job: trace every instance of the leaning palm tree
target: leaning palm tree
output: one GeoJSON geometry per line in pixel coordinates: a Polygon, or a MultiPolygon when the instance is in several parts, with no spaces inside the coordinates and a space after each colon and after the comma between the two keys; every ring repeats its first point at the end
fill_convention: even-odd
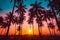
{"type": "MultiPolygon", "coordinates": [[[[51,10],[47,10],[43,12],[44,16],[43,18],[44,21],[46,21],[47,25],[48,25],[48,29],[49,29],[50,35],[51,35],[50,27],[49,27],[49,23],[47,22],[47,20],[50,21],[52,20],[52,23],[53,23],[53,20],[52,19],[56,18],[54,17],[53,12],[51,10]]],[[[53,29],[55,28],[55,26],[53,26],[53,29]]],[[[53,24],[54,25],[54,24],[53,24]]],[[[51,29],[52,29],[52,28],[51,29]]],[[[52,31],[53,31],[53,30],[52,31]]]]}
{"type": "Polygon", "coordinates": [[[49,2],[48,6],[52,8],[51,9],[54,15],[56,22],[56,23],[58,27],[59,30],[60,28],[60,24],[59,23],[56,15],[59,14],[60,14],[59,11],[60,13],[60,7],[59,3],[60,5],[60,0],[51,0],[53,1],[49,0],[47,1],[49,2]]]}
{"type": "MultiPolygon", "coordinates": [[[[7,22],[1,17],[0,18],[0,22],[1,20],[0,25],[2,29],[3,27],[6,31],[6,28],[10,26],[11,25],[7,22]]],[[[5,37],[7,38],[8,34],[6,33],[5,37]]],[[[9,30],[7,30],[7,31],[8,31],[9,30]]],[[[6,39],[5,38],[5,40],[6,40],[6,39]]]]}
{"type": "MultiPolygon", "coordinates": [[[[50,10],[47,11],[50,20],[49,21],[51,21],[52,20],[52,23],[51,23],[52,27],[49,28],[54,29],[54,30],[51,31],[54,31],[54,34],[55,34],[55,27],[53,22],[53,19],[55,18],[52,11],[50,10]]],[[[49,24],[48,25],[49,25],[49,24]]],[[[48,27],[49,27],[49,26],[48,27]]]]}
{"type": "MultiPolygon", "coordinates": [[[[34,18],[39,19],[42,13],[41,14],[42,10],[43,9],[44,9],[41,5],[40,7],[41,2],[39,3],[38,4],[36,0],[35,4],[31,4],[32,8],[29,9],[31,10],[29,10],[31,14],[33,17],[30,18],[32,18],[36,17],[34,18]]],[[[41,30],[39,28],[38,26],[38,30],[41,30]]],[[[39,24],[41,23],[36,23],[39,24]]],[[[40,36],[40,33],[39,34],[40,36]]]]}
{"type": "MultiPolygon", "coordinates": [[[[47,11],[45,10],[43,10],[42,13],[44,14],[43,17],[43,22],[44,20],[47,24],[48,25],[49,24],[47,20],[51,21],[50,20],[50,18],[47,11]]],[[[49,27],[48,28],[51,36],[51,32],[49,27]]],[[[50,14],[50,13],[49,12],[49,14],[50,14]]]]}
{"type": "Polygon", "coordinates": [[[10,26],[6,27],[8,28],[7,31],[6,36],[8,36],[9,31],[11,24],[14,20],[14,17],[12,13],[10,12],[6,15],[5,20],[8,24],[10,26]]]}

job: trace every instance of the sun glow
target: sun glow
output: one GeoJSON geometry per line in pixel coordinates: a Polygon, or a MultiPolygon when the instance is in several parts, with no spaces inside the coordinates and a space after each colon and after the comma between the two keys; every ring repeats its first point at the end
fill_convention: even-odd
{"type": "Polygon", "coordinates": [[[33,32],[31,31],[33,30],[29,29],[29,33],[33,32]]]}
{"type": "Polygon", "coordinates": [[[32,29],[29,29],[28,32],[30,34],[34,33],[33,32],[32,29]]]}

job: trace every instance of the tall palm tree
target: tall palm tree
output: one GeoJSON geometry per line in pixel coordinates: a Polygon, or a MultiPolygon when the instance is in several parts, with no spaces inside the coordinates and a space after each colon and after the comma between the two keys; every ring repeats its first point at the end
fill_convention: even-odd
{"type": "Polygon", "coordinates": [[[34,27],[33,23],[34,19],[32,15],[30,13],[29,17],[30,16],[28,20],[28,24],[30,24],[30,28],[31,30],[31,26],[32,24],[33,32],[33,36],[34,34],[34,27]]]}
{"type": "Polygon", "coordinates": [[[17,31],[18,29],[19,32],[19,36],[21,31],[21,35],[22,33],[22,26],[24,19],[25,19],[23,15],[20,15],[17,20],[17,24],[19,24],[17,31]]]}
{"type": "Polygon", "coordinates": [[[60,6],[59,3],[60,5],[60,0],[51,0],[53,1],[49,0],[48,0],[49,2],[48,6],[50,6],[54,15],[56,22],[57,25],[59,30],[60,30],[60,24],[59,23],[56,15],[59,14],[60,10],[60,6]]]}
{"type": "MultiPolygon", "coordinates": [[[[0,17],[0,22],[1,20],[0,24],[1,28],[5,28],[3,29],[7,30],[5,29],[11,25],[3,19],[4,18],[0,17]]],[[[7,38],[8,37],[8,33],[6,33],[5,37],[7,38]]],[[[8,28],[7,32],[9,30],[8,28]]],[[[6,40],[6,39],[5,38],[5,40],[6,40]]]]}
{"type": "Polygon", "coordinates": [[[36,19],[37,24],[38,22],[38,27],[39,31],[38,29],[40,35],[39,36],[43,35],[42,34],[42,27],[43,25],[42,20],[43,22],[42,17],[40,17],[36,19]]]}
{"type": "MultiPolygon", "coordinates": [[[[47,11],[49,10],[45,11],[47,10],[43,10],[42,13],[44,14],[43,17],[43,21],[44,21],[48,24],[46,25],[50,24],[46,21],[49,20],[50,22],[50,18],[47,11]]],[[[48,28],[51,36],[51,32],[49,27],[48,28]]]]}
{"type": "MultiPolygon", "coordinates": [[[[45,10],[47,11],[43,11],[44,16],[43,19],[45,22],[46,20],[46,24],[47,23],[50,34],[51,34],[50,28],[53,29],[55,28],[55,26],[51,26],[54,28],[49,27],[50,23],[47,22],[47,20],[50,21],[55,18],[52,11],[50,10],[45,10]]],[[[52,23],[51,24],[53,25],[55,24],[52,24],[53,22],[52,20],[52,23]]],[[[52,31],[53,31],[53,30],[52,29],[52,31]]],[[[54,29],[54,31],[55,31],[55,30],[54,29]]]]}
{"type": "MultiPolygon", "coordinates": [[[[42,10],[43,9],[44,9],[41,5],[40,7],[41,2],[37,3],[37,2],[36,0],[35,4],[31,4],[32,8],[29,9],[31,10],[29,10],[32,16],[31,18],[33,19],[35,16],[35,18],[40,20],[41,15],[42,13],[41,14],[42,10]]],[[[40,31],[39,26],[38,28],[39,33],[40,31]]],[[[38,22],[39,25],[38,26],[41,24],[41,20],[39,24],[38,22]]],[[[39,34],[40,36],[40,33],[39,34]]]]}
{"type": "Polygon", "coordinates": [[[55,34],[55,32],[54,27],[55,27],[53,23],[50,22],[48,25],[48,27],[52,29],[52,33],[50,34],[55,34]]]}
{"type": "Polygon", "coordinates": [[[20,34],[20,28],[22,28],[22,25],[25,18],[25,16],[24,16],[26,12],[25,9],[26,9],[24,5],[23,6],[23,2],[21,2],[17,7],[16,5],[17,9],[15,12],[17,12],[19,16],[18,15],[18,20],[19,28],[18,26],[19,32],[19,36],[20,34]]]}
{"type": "Polygon", "coordinates": [[[15,14],[12,22],[13,25],[15,25],[15,29],[14,40],[15,40],[16,36],[16,32],[17,28],[16,25],[18,25],[18,19],[16,18],[18,18],[15,14]]]}
{"type": "Polygon", "coordinates": [[[8,27],[6,35],[7,37],[8,35],[11,24],[14,20],[14,16],[10,11],[7,15],[6,13],[5,21],[8,23],[8,27]]]}

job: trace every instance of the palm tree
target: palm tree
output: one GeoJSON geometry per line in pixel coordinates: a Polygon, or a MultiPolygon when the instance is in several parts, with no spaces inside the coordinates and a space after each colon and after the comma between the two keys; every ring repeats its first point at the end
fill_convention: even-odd
{"type": "MultiPolygon", "coordinates": [[[[3,29],[7,30],[5,29],[11,25],[2,18],[4,17],[0,17],[0,22],[1,20],[0,24],[1,28],[5,28],[3,29]]],[[[8,33],[6,33],[5,37],[7,38],[8,37],[8,33]]],[[[9,32],[9,29],[6,31],[9,32]]],[[[6,40],[6,39],[5,38],[5,40],[6,40]]]]}
{"type": "Polygon", "coordinates": [[[15,29],[14,40],[15,40],[16,36],[16,28],[17,30],[16,25],[18,25],[18,19],[16,18],[19,18],[15,15],[14,15],[12,23],[13,24],[15,25],[15,29]]]}
{"type": "MultiPolygon", "coordinates": [[[[17,14],[19,15],[17,20],[19,21],[17,22],[19,25],[18,30],[19,28],[19,36],[20,34],[20,28],[22,28],[22,26],[23,22],[25,18],[24,14],[25,15],[24,13],[26,13],[25,9],[26,9],[22,2],[17,6],[16,7],[18,8],[15,12],[19,13],[17,14]]],[[[21,33],[22,33],[22,32],[21,31],[21,33]]]]}
{"type": "Polygon", "coordinates": [[[56,31],[54,30],[53,30],[55,26],[54,25],[54,24],[50,22],[48,25],[48,27],[52,29],[52,34],[55,34],[54,32],[56,31]]]}
{"type": "Polygon", "coordinates": [[[17,3],[18,3],[18,5],[24,0],[10,0],[10,2],[14,2],[13,6],[12,13],[13,14],[15,8],[17,3]]]}
{"type": "MultiPolygon", "coordinates": [[[[31,14],[30,15],[32,16],[30,16],[32,19],[35,18],[38,20],[39,19],[40,20],[42,9],[44,9],[41,5],[40,7],[41,2],[39,3],[38,4],[36,0],[35,4],[31,4],[32,8],[29,9],[31,10],[29,10],[31,14]]],[[[38,27],[38,31],[40,32],[39,25],[41,24],[41,20],[38,24],[39,24],[38,27]]],[[[38,34],[40,35],[40,33],[38,34]]]]}
{"type": "Polygon", "coordinates": [[[40,17],[36,19],[37,24],[38,22],[38,27],[39,31],[38,29],[40,35],[39,36],[43,35],[42,34],[42,27],[43,25],[42,20],[43,22],[42,17],[40,17]]]}
{"type": "Polygon", "coordinates": [[[30,16],[28,20],[28,24],[30,24],[30,28],[31,30],[31,26],[32,24],[33,32],[33,36],[34,34],[34,28],[33,21],[34,19],[32,15],[30,13],[29,17],[30,16]]]}
{"type": "Polygon", "coordinates": [[[16,34],[16,23],[18,25],[19,24],[18,28],[17,29],[19,32],[19,37],[20,35],[20,31],[22,30],[20,24],[19,25],[20,21],[19,19],[16,15],[13,22],[15,25],[15,36],[16,34]]]}
{"type": "MultiPolygon", "coordinates": [[[[47,20],[51,21],[52,20],[52,23],[51,24],[53,25],[55,24],[52,24],[53,22],[52,18],[53,20],[55,18],[52,11],[50,10],[45,10],[47,11],[43,11],[44,16],[43,18],[44,22],[45,20],[46,22],[47,23],[50,34],[51,36],[51,33],[50,28],[53,29],[56,27],[54,26],[51,27],[53,28],[49,27],[50,23],[47,22],[47,20]]],[[[55,29],[54,31],[55,32],[55,29]]],[[[53,30],[52,30],[52,31],[53,31],[53,30]]],[[[54,34],[55,34],[55,33],[54,33],[54,34]]]]}
{"type": "Polygon", "coordinates": [[[60,6],[59,3],[60,5],[60,0],[51,0],[53,1],[48,0],[49,2],[48,6],[50,6],[55,18],[57,26],[58,26],[58,29],[60,29],[60,25],[57,18],[56,14],[59,14],[60,10],[60,6]]]}
{"type": "Polygon", "coordinates": [[[8,35],[11,24],[14,20],[14,16],[10,11],[7,15],[6,13],[5,21],[8,23],[8,27],[6,35],[7,37],[8,35]]]}

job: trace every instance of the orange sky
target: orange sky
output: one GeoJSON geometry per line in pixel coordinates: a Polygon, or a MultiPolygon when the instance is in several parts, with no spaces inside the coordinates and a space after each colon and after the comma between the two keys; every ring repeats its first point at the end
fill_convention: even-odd
{"type": "MultiPolygon", "coordinates": [[[[31,27],[32,32],[31,33],[29,33],[30,25],[29,24],[27,24],[27,22],[25,22],[22,27],[22,33],[24,36],[25,34],[33,34],[32,26],[31,27]]],[[[48,30],[46,22],[44,22],[44,26],[42,27],[42,34],[47,34],[48,35],[49,34],[49,30],[48,30]]],[[[14,35],[15,34],[15,25],[12,24],[10,28],[9,35],[14,35]]],[[[36,23],[34,23],[34,33],[35,35],[38,35],[38,27],[36,23]]],[[[0,28],[0,34],[5,34],[7,29],[4,29],[4,30],[0,28]],[[3,31],[2,31],[3,30],[3,31]],[[1,33],[2,32],[2,33],[1,33]]],[[[56,32],[56,34],[59,34],[59,32],[57,31],[57,27],[55,27],[55,32],[56,32]]],[[[17,25],[16,25],[16,35],[18,35],[19,32],[17,31],[17,25]]]]}
{"type": "MultiPolygon", "coordinates": [[[[29,33],[30,26],[27,22],[28,17],[27,15],[29,14],[24,15],[27,16],[26,18],[26,22],[25,20],[24,23],[22,26],[22,33],[23,35],[27,34],[33,34],[33,30],[31,33],[29,33]]],[[[49,30],[48,30],[46,22],[43,22],[44,26],[43,24],[42,30],[42,34],[44,34],[48,35],[49,34],[49,30]]],[[[14,35],[15,33],[15,25],[12,24],[10,28],[9,35],[14,35]]],[[[34,22],[34,34],[37,35],[38,35],[38,27],[35,21],[34,22]]],[[[5,34],[7,29],[4,29],[0,28],[0,35],[1,35],[5,34]]],[[[59,33],[57,30],[56,22],[57,21],[53,20],[55,26],[55,30],[56,34],[60,34],[59,33]]],[[[16,34],[17,36],[19,32],[17,30],[17,24],[16,26],[16,34]]],[[[32,27],[31,25],[31,29],[32,31],[32,27]]]]}

